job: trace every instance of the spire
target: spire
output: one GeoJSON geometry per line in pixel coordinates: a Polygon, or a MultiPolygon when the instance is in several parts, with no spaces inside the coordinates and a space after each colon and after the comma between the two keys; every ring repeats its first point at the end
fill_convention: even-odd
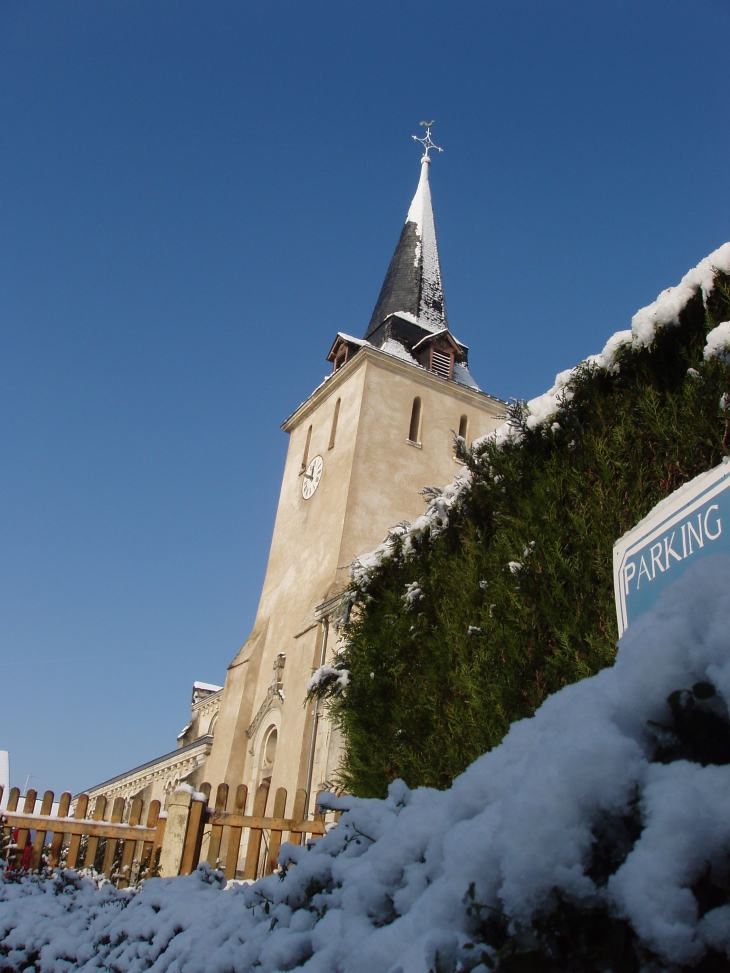
{"type": "Polygon", "coordinates": [[[426,136],[422,139],[413,137],[423,144],[425,150],[421,162],[421,173],[418,185],[365,336],[369,338],[388,316],[394,313],[404,312],[415,317],[421,326],[432,332],[447,329],[447,322],[428,173],[431,160],[429,156],[429,149],[442,150],[431,141],[430,130],[431,123],[421,122],[426,128],[426,136]]]}

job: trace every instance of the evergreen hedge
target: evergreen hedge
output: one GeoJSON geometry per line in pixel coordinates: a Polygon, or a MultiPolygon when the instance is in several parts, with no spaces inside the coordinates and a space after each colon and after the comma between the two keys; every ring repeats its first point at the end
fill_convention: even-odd
{"type": "Polygon", "coordinates": [[[425,536],[406,552],[395,537],[393,554],[369,575],[367,586],[354,581],[350,593],[355,606],[344,629],[345,647],[337,665],[349,671],[349,684],[325,680],[316,692],[327,698],[330,714],[345,735],[345,756],[337,783],[358,796],[385,797],[387,784],[398,776],[413,786],[445,787],[479,755],[499,743],[512,722],[531,715],[548,695],[613,663],[617,639],[612,574],[612,550],[615,540],[639,521],[655,504],[685,482],[719,463],[730,451],[729,422],[720,397],[730,392],[730,369],[718,359],[703,361],[706,332],[730,318],[730,277],[718,274],[706,307],[700,294],[686,305],[676,326],[660,330],[650,348],[621,350],[614,372],[588,365],[578,368],[555,421],[530,430],[524,402],[510,405],[510,420],[522,430],[520,441],[497,446],[491,439],[461,453],[473,479],[442,532],[425,536]]]}

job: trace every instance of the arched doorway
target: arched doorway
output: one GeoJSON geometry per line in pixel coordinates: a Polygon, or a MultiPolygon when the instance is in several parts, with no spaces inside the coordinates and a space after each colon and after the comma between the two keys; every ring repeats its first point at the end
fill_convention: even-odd
{"type": "Polygon", "coordinates": [[[270,783],[273,771],[278,743],[278,730],[276,725],[270,725],[266,731],[262,743],[260,759],[259,776],[258,783],[270,783]]]}

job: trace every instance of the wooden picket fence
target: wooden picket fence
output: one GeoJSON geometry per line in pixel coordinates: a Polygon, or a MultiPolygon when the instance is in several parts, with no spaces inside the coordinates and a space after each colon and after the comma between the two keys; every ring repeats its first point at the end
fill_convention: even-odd
{"type": "Polygon", "coordinates": [[[52,815],[54,793],[46,790],[39,813],[35,813],[37,794],[32,788],[26,795],[22,812],[17,810],[21,795],[17,787],[9,792],[7,809],[2,812],[3,838],[12,838],[7,852],[11,869],[31,872],[57,868],[63,860],[65,869],[95,868],[121,888],[150,875],[170,876],[190,874],[199,864],[203,850],[210,866],[224,870],[227,879],[236,878],[243,834],[248,829],[248,840],[243,878],[252,879],[274,872],[284,834],[292,844],[299,845],[309,834],[313,839],[325,833],[325,814],[319,811],[311,821],[305,818],[306,791],[296,791],[292,818],[284,818],[288,792],[283,787],[276,790],[272,816],[266,816],[269,788],[262,784],[255,793],[250,815],[245,813],[249,789],[241,784],[231,796],[227,784],[218,785],[214,807],[208,806],[211,786],[204,783],[196,794],[187,786],[172,792],[167,811],[162,811],[158,800],[150,801],[145,824],[141,824],[144,808],[140,797],[128,803],[121,796],[110,802],[103,796],[97,797],[91,817],[87,817],[90,800],[86,793],[76,798],[73,816],[69,816],[73,797],[68,791],[61,794],[56,815],[52,815]]]}
{"type": "Polygon", "coordinates": [[[109,878],[114,877],[119,887],[125,887],[134,877],[131,866],[137,861],[139,874],[149,873],[155,861],[164,836],[166,817],[160,810],[160,801],[152,801],[148,809],[146,826],[139,825],[142,818],[142,800],[132,800],[127,823],[122,823],[126,805],[122,798],[116,799],[111,807],[111,816],[106,820],[107,802],[105,797],[97,797],[91,817],[87,817],[90,796],[83,794],[77,798],[73,816],[69,816],[72,799],[70,791],[61,795],[56,816],[51,815],[55,796],[52,791],[45,791],[40,812],[36,814],[37,793],[32,788],[27,792],[22,812],[17,810],[20,797],[19,788],[12,788],[9,793],[7,807],[1,814],[5,818],[4,837],[15,835],[9,849],[10,867],[15,870],[37,871],[44,867],[56,868],[65,857],[65,867],[74,869],[98,867],[109,878]],[[49,846],[45,845],[48,835],[53,835],[49,846]],[[100,863],[100,844],[103,840],[104,844],[100,863]],[[31,830],[36,834],[31,844],[31,830]],[[135,856],[139,841],[139,857],[135,856]]]}

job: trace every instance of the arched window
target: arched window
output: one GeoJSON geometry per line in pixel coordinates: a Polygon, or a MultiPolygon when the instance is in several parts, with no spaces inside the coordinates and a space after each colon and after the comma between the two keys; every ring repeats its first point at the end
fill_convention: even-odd
{"type": "Polygon", "coordinates": [[[306,439],[304,451],[302,459],[301,470],[304,471],[307,466],[311,439],[312,433],[312,426],[310,425],[308,429],[306,439]]]}
{"type": "Polygon", "coordinates": [[[332,423],[330,439],[328,449],[334,448],[336,436],[338,420],[339,416],[341,400],[338,398],[335,405],[332,423]]]}
{"type": "Polygon", "coordinates": [[[458,435],[465,440],[466,440],[468,432],[468,418],[465,414],[460,416],[458,435]]]}
{"type": "Polygon", "coordinates": [[[275,759],[278,741],[278,731],[274,726],[267,735],[264,745],[263,752],[263,767],[268,768],[273,767],[275,759]]]}
{"type": "Polygon", "coordinates": [[[420,444],[421,422],[421,401],[420,397],[415,397],[413,401],[412,411],[409,430],[408,441],[415,444],[420,444]]]}

